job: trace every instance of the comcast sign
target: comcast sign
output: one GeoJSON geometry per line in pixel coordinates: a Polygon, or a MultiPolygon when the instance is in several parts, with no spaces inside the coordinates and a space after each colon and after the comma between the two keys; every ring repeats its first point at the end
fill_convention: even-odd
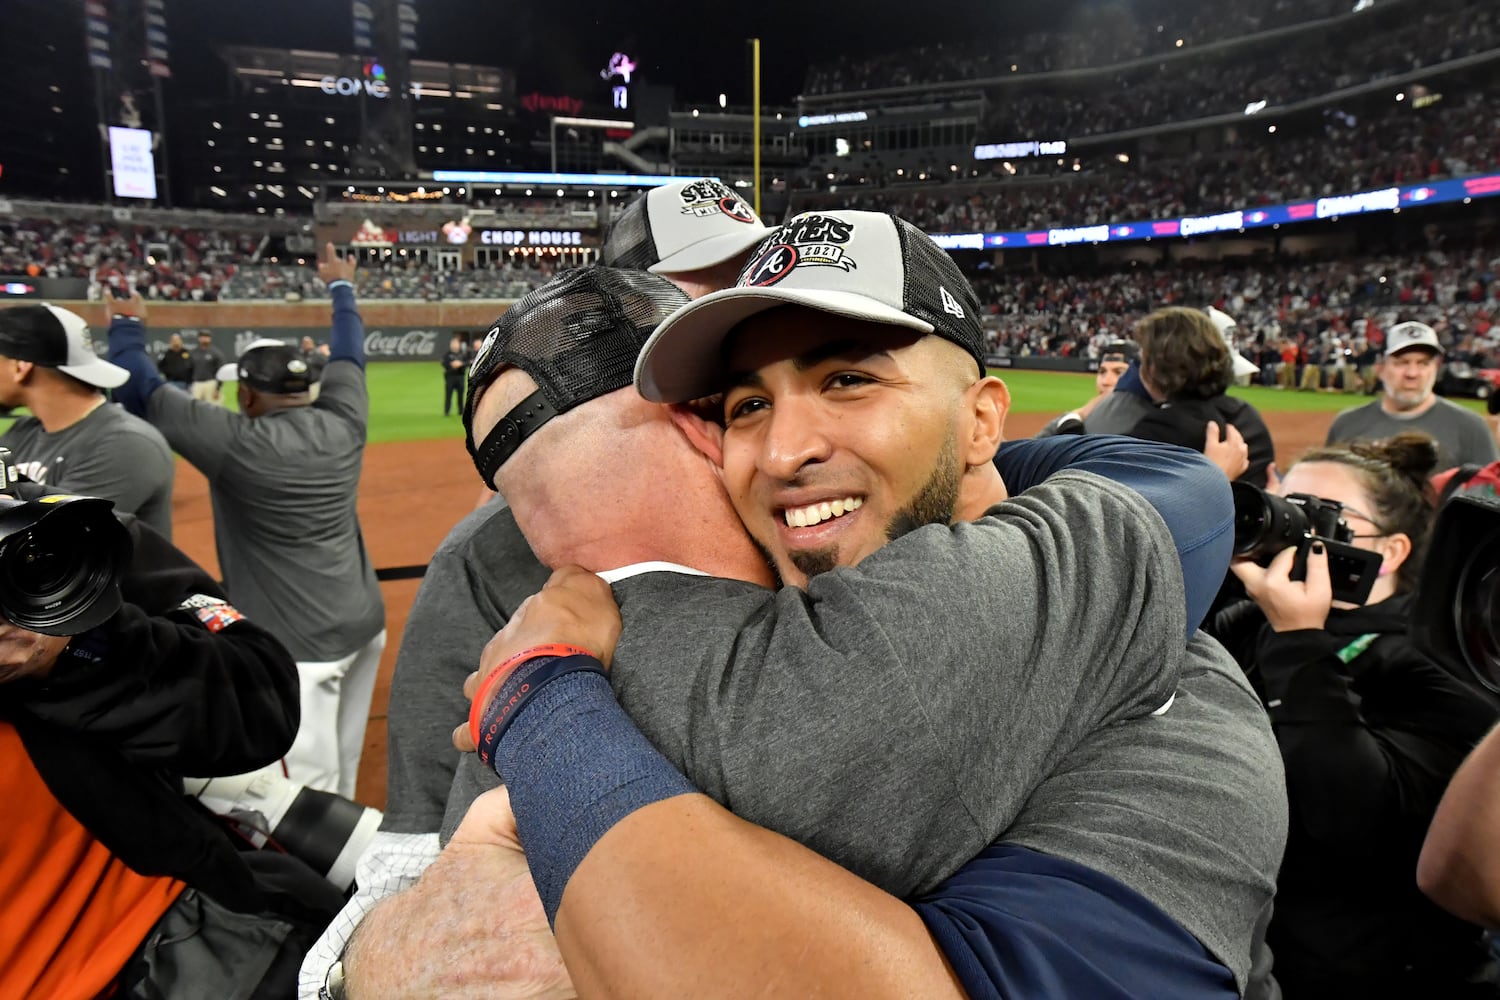
{"type": "MultiPolygon", "coordinates": [[[[340,96],[356,96],[362,93],[375,98],[386,99],[390,94],[386,70],[378,61],[370,60],[364,64],[362,78],[326,76],[321,79],[320,88],[326,94],[340,96]]],[[[420,84],[413,83],[411,89],[413,97],[421,99],[420,84]]]]}

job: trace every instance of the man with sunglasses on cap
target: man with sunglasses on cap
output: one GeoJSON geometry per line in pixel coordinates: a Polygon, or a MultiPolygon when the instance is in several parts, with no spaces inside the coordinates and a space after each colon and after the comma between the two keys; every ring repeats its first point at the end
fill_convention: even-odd
{"type": "Polygon", "coordinates": [[[162,434],[145,421],[108,402],[104,392],[124,384],[129,372],[96,356],[85,319],[70,311],[43,303],[0,310],[0,411],[24,407],[31,415],[16,420],[0,437],[0,446],[10,450],[20,473],[33,481],[59,490],[111,500],[120,512],[136,515],[165,537],[172,538],[171,500],[176,465],[162,434]]]}
{"type": "MultiPolygon", "coordinates": [[[[891,572],[894,577],[905,580],[910,572],[920,579],[936,572],[961,592],[957,603],[930,594],[931,601],[909,601],[887,591],[884,598],[877,598],[878,590],[865,595],[866,600],[892,599],[905,607],[907,613],[894,616],[879,614],[881,624],[871,629],[869,616],[877,613],[874,607],[852,613],[840,628],[840,612],[848,614],[851,610],[841,604],[842,598],[813,595],[819,618],[829,635],[819,635],[817,629],[798,631],[794,625],[789,634],[775,638],[740,635],[738,652],[748,663],[761,664],[760,673],[748,665],[742,667],[742,673],[732,676],[727,667],[722,674],[718,673],[724,651],[734,646],[733,638],[725,632],[726,622],[715,623],[713,611],[730,615],[727,625],[732,631],[736,617],[745,609],[736,610],[735,602],[744,599],[753,617],[767,613],[772,620],[785,614],[785,620],[795,622],[802,611],[796,590],[783,591],[773,610],[763,608],[768,597],[751,586],[732,583],[730,579],[708,580],[668,572],[634,576],[620,583],[627,614],[641,602],[648,608],[670,607],[683,619],[675,626],[669,620],[649,620],[645,628],[652,634],[634,638],[635,660],[627,659],[628,646],[624,644],[614,680],[621,688],[621,695],[648,733],[688,770],[695,780],[758,820],[778,814],[779,820],[767,824],[775,828],[792,831],[797,836],[849,865],[855,870],[874,877],[879,884],[899,892],[911,892],[930,884],[974,854],[1007,825],[1002,819],[993,830],[979,833],[980,840],[963,843],[965,837],[975,832],[971,825],[975,817],[960,819],[946,811],[955,804],[940,789],[952,787],[939,774],[948,771],[948,766],[929,757],[950,740],[954,746],[972,747],[973,760],[967,766],[992,777],[1004,774],[1018,782],[994,794],[978,793],[976,798],[981,814],[997,808],[1003,814],[1009,807],[1001,802],[1016,803],[1013,793],[1027,789],[1027,780],[1020,777],[1023,772],[1030,774],[1035,761],[1026,761],[1027,748],[1050,742],[1046,739],[1030,740],[1021,732],[1031,723],[1008,725],[1014,720],[1012,712],[1026,718],[1025,700],[1039,693],[1039,688],[1020,685],[1011,690],[1000,676],[1008,669],[1004,664],[1034,671],[1036,682],[1054,666],[1067,666],[1054,663],[1050,655],[1038,649],[1035,659],[1023,664],[1024,657],[1012,659],[999,648],[976,655],[946,655],[945,641],[951,631],[937,620],[947,614],[968,615],[972,620],[986,622],[980,632],[996,626],[1014,633],[1006,637],[986,635],[979,642],[987,647],[991,638],[1001,645],[1008,641],[1018,641],[1031,648],[1021,635],[1030,629],[1028,612],[1021,606],[1002,608],[1006,603],[1000,594],[989,592],[983,582],[997,571],[1027,573],[1025,566],[998,565],[984,559],[984,552],[977,551],[967,556],[978,561],[977,575],[945,569],[941,560],[935,563],[925,558],[929,553],[904,553],[912,559],[891,572]],[[1002,741],[1006,751],[1018,755],[1006,765],[996,766],[986,762],[986,755],[997,751],[997,741],[993,739],[965,740],[962,731],[976,720],[971,711],[929,711],[907,701],[908,687],[898,682],[887,684],[881,664],[891,655],[891,650],[866,655],[868,642],[878,634],[894,639],[900,649],[913,642],[923,647],[926,667],[919,668],[913,661],[912,683],[919,692],[930,686],[922,684],[919,670],[969,662],[982,669],[993,666],[996,671],[989,681],[1007,690],[1007,700],[991,706],[982,699],[968,701],[970,707],[986,704],[985,715],[994,715],[994,725],[1006,731],[1008,739],[1002,741]],[[917,720],[930,717],[942,720],[939,724],[953,729],[935,743],[920,732],[924,724],[917,720]],[[727,701],[743,705],[759,696],[766,699],[747,713],[723,704],[711,708],[701,703],[705,695],[716,701],[727,701]],[[841,740],[839,733],[845,726],[866,723],[872,731],[841,740]],[[899,705],[904,720],[888,725],[881,720],[899,705]],[[992,599],[999,600],[996,609],[980,609],[970,606],[971,602],[992,599]],[[684,587],[694,591],[674,600],[668,597],[674,587],[684,587]],[[831,726],[809,728],[806,721],[811,718],[828,719],[831,726]],[[911,616],[922,620],[919,629],[905,629],[901,624],[911,616]],[[672,657],[687,656],[680,669],[669,667],[672,657]],[[902,780],[901,775],[922,774],[920,781],[902,780]],[[922,796],[937,790],[940,801],[927,800],[922,796]],[[827,649],[830,635],[839,644],[837,648],[827,649]],[[772,677],[772,670],[781,671],[776,676],[785,680],[787,687],[772,677]],[[633,676],[627,669],[633,662],[638,668],[633,676]],[[932,760],[933,771],[923,765],[922,760],[932,760]],[[950,852],[946,861],[938,858],[944,851],[950,852]],[[690,650],[682,647],[684,639],[691,644],[690,650]],[[882,700],[882,692],[890,694],[890,700],[882,700]],[[878,780],[870,778],[875,773],[882,775],[878,780]],[[879,840],[878,845],[862,841],[879,840]],[[850,804],[857,801],[862,803],[856,808],[850,804]],[[715,737],[715,728],[724,730],[715,737]],[[872,704],[869,697],[881,699],[872,704]],[[689,711],[689,706],[704,712],[689,711]],[[960,827],[968,832],[958,834],[960,827]],[[651,645],[653,635],[657,645],[651,645]]],[[[706,491],[702,482],[696,487],[689,485],[693,472],[707,474],[702,457],[694,455],[685,435],[677,437],[671,433],[678,420],[688,418],[684,413],[663,413],[621,391],[608,392],[602,396],[557,396],[559,384],[565,383],[575,391],[580,384],[577,369],[564,379],[559,370],[586,364],[606,390],[625,383],[618,381],[609,382],[608,375],[619,370],[619,359],[634,352],[628,350],[610,351],[607,357],[586,358],[584,350],[573,351],[573,357],[551,357],[546,345],[566,342],[547,330],[560,328],[558,318],[567,316],[632,317],[638,324],[650,310],[617,305],[600,305],[599,290],[583,284],[591,280],[603,282],[604,278],[591,279],[586,274],[573,277],[565,276],[521,303],[493,330],[490,349],[475,368],[475,385],[481,386],[478,396],[473,398],[465,421],[472,420],[472,434],[483,439],[475,457],[488,479],[498,467],[506,476],[500,484],[517,510],[517,516],[525,515],[528,528],[539,547],[538,553],[544,560],[559,561],[563,558],[579,558],[612,566],[644,559],[674,559],[680,563],[688,562],[697,569],[709,569],[722,578],[734,578],[732,551],[725,549],[735,538],[742,540],[744,535],[711,515],[723,507],[723,496],[709,476],[706,491]],[[590,517],[588,535],[596,541],[579,546],[576,527],[573,533],[575,541],[569,544],[556,537],[569,527],[569,517],[576,526],[576,491],[568,487],[563,471],[585,460],[575,449],[588,446],[589,441],[597,441],[601,451],[592,457],[589,464],[591,481],[598,484],[589,491],[595,502],[591,509],[599,513],[590,517]],[[641,446],[641,442],[657,440],[663,463],[652,463],[649,475],[641,475],[641,455],[650,453],[641,446]],[[650,526],[661,518],[662,496],[671,498],[674,531],[666,532],[650,526]],[[688,547],[670,550],[669,545],[695,533],[700,537],[698,556],[687,559],[688,547]],[[520,370],[539,383],[552,387],[546,393],[532,393],[520,370]],[[621,530],[621,518],[645,518],[634,530],[621,530]],[[674,474],[668,456],[674,449],[683,456],[676,460],[679,471],[674,474]],[[600,401],[572,409],[568,403],[583,403],[592,397],[600,401]],[[578,443],[570,448],[567,443],[569,428],[578,443]],[[550,419],[554,411],[563,411],[561,419],[550,419]],[[542,474],[546,469],[557,469],[554,476],[542,474]],[[710,557],[717,555],[718,563],[710,565],[710,557]],[[574,496],[575,502],[566,502],[566,496],[574,496]],[[685,512],[692,512],[690,517],[680,516],[685,512]],[[615,551],[604,551],[611,544],[615,551]],[[557,493],[549,497],[549,490],[557,493]]],[[[1169,711],[1161,724],[1160,735],[1176,732],[1174,739],[1183,739],[1182,727],[1196,734],[1186,739],[1189,748],[1208,735],[1205,730],[1218,727],[1205,726],[1203,716],[1194,721],[1195,713],[1212,713],[1224,729],[1236,731],[1235,746],[1218,766],[1229,758],[1238,759],[1245,768],[1238,781],[1215,781],[1212,777],[1199,786],[1196,793],[1184,793],[1182,787],[1172,794],[1200,795],[1212,799],[1222,794],[1235,801],[1223,811],[1231,816],[1247,801],[1238,797],[1249,793],[1259,809],[1261,803],[1253,798],[1255,793],[1269,788],[1264,782],[1264,767],[1269,765],[1274,775],[1274,750],[1269,747],[1268,736],[1253,699],[1235,678],[1231,669],[1215,672],[1209,689],[1219,686],[1211,698],[1196,687],[1205,682],[1206,675],[1196,670],[1188,682],[1188,691],[1177,694],[1192,708],[1175,716],[1169,711]],[[1209,709],[1215,697],[1226,697],[1231,708],[1221,703],[1209,709]],[[1257,756],[1256,747],[1267,752],[1257,756]]],[[[421,962],[422,957],[435,954],[440,948],[421,935],[441,933],[441,922],[412,920],[404,902],[393,902],[392,906],[377,911],[372,924],[357,936],[350,957],[350,970],[357,988],[350,995],[365,996],[364,990],[374,990],[370,996],[380,996],[378,982],[411,985],[412,977],[410,966],[394,972],[385,963],[406,960],[421,962]],[[404,918],[407,931],[397,937],[418,936],[408,939],[411,946],[409,955],[402,957],[403,948],[389,946],[391,928],[399,926],[404,918]]],[[[1034,832],[1049,827],[1069,830],[1063,836],[1085,841],[1094,839],[1087,832],[1090,813],[1109,813],[1109,807],[1089,800],[1093,794],[1087,790],[1094,779],[1084,779],[1075,772],[1088,769],[1090,762],[1101,768],[1100,777],[1111,770],[1103,761],[1112,753],[1121,753],[1123,757],[1138,758],[1144,747],[1133,745],[1133,733],[1123,724],[1102,735],[1105,743],[1120,739],[1121,745],[1112,748],[1091,744],[1100,756],[1091,762],[1078,758],[1071,787],[1065,789],[1066,781],[1054,782],[1045,793],[1035,790],[1025,797],[1025,808],[1033,810],[1031,817],[1034,832]],[[1081,811],[1085,822],[1077,825],[1064,821],[1063,817],[1070,807],[1081,811]]],[[[1213,847],[1214,851],[1225,851],[1218,859],[1224,861],[1238,850],[1240,857],[1266,855],[1253,875],[1243,868],[1218,880],[1218,884],[1237,883],[1247,890],[1246,897],[1237,897],[1237,902],[1225,904],[1224,909],[1237,912],[1246,923],[1243,928],[1228,935],[1235,943],[1220,946],[1219,950],[1232,953],[1229,959],[1241,973],[1249,955],[1249,926],[1269,896],[1269,882],[1279,850],[1275,818],[1273,814],[1265,826],[1270,829],[1269,845],[1258,838],[1264,830],[1255,817],[1238,817],[1231,821],[1235,828],[1233,833],[1227,832],[1226,841],[1238,840],[1238,835],[1248,834],[1250,842],[1241,841],[1234,847],[1213,847]]],[[[1189,981],[1201,984],[1209,980],[1218,984],[1211,989],[1233,991],[1234,978],[1228,969],[1209,960],[1191,972],[1178,965],[1163,975],[1178,977],[1179,988],[1189,981]]],[[[910,910],[866,885],[863,890],[865,902],[882,909],[888,904],[875,902],[877,897],[889,902],[888,914],[904,913],[908,929],[914,926],[921,935],[921,924],[910,910]]],[[[434,869],[431,880],[420,884],[407,899],[419,906],[423,897],[443,892],[445,874],[453,869],[453,865],[434,869]]],[[[880,936],[860,932],[848,921],[839,920],[836,926],[852,935],[844,943],[843,953],[850,955],[865,954],[861,946],[871,943],[880,936]]],[[[952,282],[951,309],[963,309],[959,299],[969,304],[969,315],[973,315],[972,293],[954,271],[948,279],[952,282]]],[[[951,685],[939,681],[936,686],[941,699],[948,697],[964,700],[966,690],[962,670],[951,676],[951,685]]],[[[802,852],[800,861],[792,859],[784,873],[799,877],[807,875],[812,856],[802,852]]],[[[606,339],[602,331],[595,331],[589,338],[568,338],[601,353],[606,339]]],[[[1176,947],[1187,948],[1186,954],[1203,954],[1201,946],[1187,938],[1179,927],[1176,947]]],[[[1193,801],[1180,810],[1173,808],[1159,813],[1163,820],[1169,813],[1178,822],[1178,813],[1195,814],[1203,803],[1193,801]]],[[[740,562],[740,579],[754,580],[755,559],[740,562]]],[[[1070,641],[1068,652],[1082,663],[1090,663],[1089,653],[1070,641]]],[[[1194,897],[1201,888],[1199,871],[1185,880],[1195,886],[1184,891],[1183,897],[1194,897]]],[[[552,891],[561,889],[561,884],[541,875],[547,885],[542,894],[554,905],[552,891]]],[[[456,839],[460,849],[449,857],[462,857],[466,850],[475,845],[464,835],[456,839]]],[[[1111,696],[1100,689],[1092,689],[1081,698],[1087,702],[1097,697],[1108,701],[1111,696]]],[[[859,503],[847,506],[840,500],[840,516],[858,515],[859,503]]],[[[570,838],[575,846],[590,836],[587,828],[579,828],[570,838]]],[[[1125,442],[1124,448],[1133,449],[1137,455],[1156,450],[1125,442]]],[[[1058,622],[1069,617],[1065,609],[1059,606],[1051,610],[1058,622]]],[[[565,866],[548,865],[550,871],[566,880],[565,866]]],[[[931,255],[943,256],[932,246],[924,263],[935,267],[931,255]]],[[[1151,813],[1157,807],[1143,803],[1135,807],[1142,813],[1151,813]]],[[[1091,688],[1112,673],[1101,666],[1102,675],[1091,682],[1091,688]]],[[[826,959],[826,969],[836,971],[845,967],[833,964],[832,957],[826,959]]],[[[1058,451],[1071,446],[1071,442],[1060,440],[1052,450],[1058,451]]],[[[1097,612],[1108,616],[1105,606],[1111,599],[1102,599],[1097,612]]],[[[931,941],[923,936],[929,959],[934,954],[931,941]]],[[[987,467],[994,448],[992,444],[981,463],[987,467]]],[[[509,909],[509,904],[497,900],[497,912],[509,909]]],[[[852,888],[848,873],[831,876],[848,880],[844,886],[852,888]]],[[[635,298],[646,301],[650,296],[638,289],[635,298]]],[[[685,884],[693,884],[691,872],[682,875],[685,884]]],[[[660,965],[672,965],[672,960],[659,955],[660,965]]],[[[784,887],[784,880],[777,879],[765,884],[784,887]]],[[[1066,602],[1070,596],[1058,592],[1055,599],[1066,602]]],[[[1274,812],[1274,795],[1269,795],[1268,807],[1274,812]]],[[[901,984],[895,981],[886,984],[888,988],[900,988],[901,984]]],[[[1180,452],[1154,452],[1160,455],[1178,456],[1180,452]]],[[[1113,674],[1114,681],[1105,683],[1106,687],[1120,680],[1120,675],[1113,674]]],[[[1032,718],[1045,729],[1051,723],[1032,718]]],[[[1102,849],[1108,837],[1100,837],[1098,846],[1102,849]]],[[[1138,635],[1145,634],[1125,627],[1126,632],[1138,635]]],[[[1075,842],[1065,853],[1081,848],[1075,842]]],[[[731,965],[736,956],[722,956],[731,965]]],[[[665,993],[675,992],[673,987],[661,987],[665,993]]],[[[858,910],[850,909],[847,914],[856,918],[858,910]]],[[[522,610],[520,620],[527,620],[528,612],[522,610]]],[[[1160,630],[1145,629],[1161,638],[1160,630]]],[[[920,693],[915,700],[918,704],[926,699],[920,693]]],[[[754,909],[762,901],[752,901],[748,904],[754,909]]],[[[893,550],[903,544],[904,539],[892,545],[893,550]]],[[[826,955],[814,949],[806,954],[826,955]]],[[[872,260],[867,266],[874,269],[878,263],[872,260]]],[[[1184,456],[1173,461],[1191,461],[1184,456]]],[[[1182,995],[1225,995],[1220,993],[1182,995]]],[[[616,331],[615,340],[625,335],[616,331]]],[[[704,986],[704,992],[713,992],[712,988],[704,986]]],[[[961,786],[968,779],[958,778],[961,786]]],[[[1141,565],[1152,562],[1146,557],[1141,565]]],[[[1206,745],[1197,752],[1207,751],[1206,745]]],[[[953,266],[943,258],[948,268],[953,266]]]]}
{"type": "Polygon", "coordinates": [[[130,371],[130,379],[116,392],[122,403],[160,429],[174,449],[208,477],[215,519],[218,562],[233,601],[286,644],[298,663],[303,721],[285,761],[292,781],[352,798],[375,676],[385,640],[383,603],[358,522],[355,502],[369,417],[362,324],[353,299],[354,258],[340,258],[330,243],[318,262],[318,275],[327,283],[334,304],[330,354],[318,400],[311,401],[309,366],[295,347],[276,341],[254,341],[220,377],[238,382],[238,413],[167,386],[146,354],[142,306],[123,311],[109,329],[110,359],[130,371]]]}

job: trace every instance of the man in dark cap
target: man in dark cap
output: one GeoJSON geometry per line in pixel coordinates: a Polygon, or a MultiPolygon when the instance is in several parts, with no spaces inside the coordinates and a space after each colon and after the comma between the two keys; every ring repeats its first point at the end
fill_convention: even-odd
{"type": "Polygon", "coordinates": [[[257,340],[217,374],[220,381],[237,381],[238,413],[166,386],[146,352],[142,305],[117,317],[109,332],[110,358],[131,374],[116,393],[122,404],[160,429],[174,449],[210,480],[219,565],[232,600],[288,646],[299,666],[303,722],[286,760],[292,781],[352,798],[376,671],[385,640],[383,603],[357,519],[356,497],[368,420],[362,325],[353,294],[354,258],[340,258],[329,244],[317,267],[334,300],[330,355],[317,401],[311,400],[309,366],[298,348],[278,341],[257,340]]]}
{"type": "Polygon", "coordinates": [[[10,450],[17,468],[30,479],[57,489],[114,501],[117,510],[140,517],[167,538],[171,537],[171,501],[176,464],[161,433],[144,421],[107,402],[105,391],[123,384],[129,373],[95,355],[87,323],[74,312],[44,303],[0,310],[0,409],[23,407],[31,414],[17,420],[0,437],[0,446],[10,450]]]}

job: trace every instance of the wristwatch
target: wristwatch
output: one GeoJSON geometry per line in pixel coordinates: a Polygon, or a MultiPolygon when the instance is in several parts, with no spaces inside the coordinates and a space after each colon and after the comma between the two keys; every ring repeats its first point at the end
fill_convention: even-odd
{"type": "Polygon", "coordinates": [[[328,969],[318,993],[319,1000],[348,1000],[344,975],[343,956],[341,955],[328,969]]]}

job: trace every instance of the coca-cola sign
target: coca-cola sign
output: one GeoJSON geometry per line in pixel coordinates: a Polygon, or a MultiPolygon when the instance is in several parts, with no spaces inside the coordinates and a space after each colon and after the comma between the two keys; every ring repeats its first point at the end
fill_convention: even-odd
{"type": "Polygon", "coordinates": [[[439,332],[427,328],[401,332],[369,331],[365,337],[365,354],[371,358],[404,358],[433,357],[438,354],[439,332]]]}

